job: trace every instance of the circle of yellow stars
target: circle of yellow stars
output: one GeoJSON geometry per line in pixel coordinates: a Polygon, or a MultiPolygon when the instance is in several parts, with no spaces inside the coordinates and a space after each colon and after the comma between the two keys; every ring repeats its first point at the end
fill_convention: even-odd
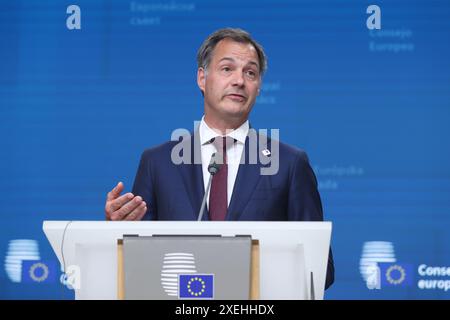
{"type": "Polygon", "coordinates": [[[201,296],[205,291],[205,287],[206,289],[205,281],[201,278],[197,277],[193,277],[188,281],[187,285],[188,291],[192,296],[197,296],[195,297],[201,296]],[[194,292],[191,288],[191,284],[196,283],[194,282],[198,282],[201,284],[201,288],[200,291],[196,292],[194,292]]]}
{"type": "Polygon", "coordinates": [[[39,262],[38,263],[34,263],[30,268],[29,271],[29,275],[31,279],[37,282],[41,282],[45,280],[46,280],[49,275],[49,270],[48,266],[43,263],[39,262]],[[35,272],[36,272],[37,269],[41,269],[43,272],[44,273],[40,276],[37,276],[35,272]]]}
{"type": "Polygon", "coordinates": [[[406,274],[405,270],[400,266],[398,265],[391,265],[386,272],[386,277],[389,283],[390,282],[392,284],[397,285],[401,283],[405,280],[406,274]],[[399,273],[400,271],[400,276],[398,279],[394,279],[392,276],[392,272],[396,269],[399,273]]]}

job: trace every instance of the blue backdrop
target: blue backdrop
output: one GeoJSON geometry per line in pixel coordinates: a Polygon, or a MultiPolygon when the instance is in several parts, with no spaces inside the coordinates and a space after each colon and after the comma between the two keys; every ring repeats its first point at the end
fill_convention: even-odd
{"type": "MultiPolygon", "coordinates": [[[[94,1],[0,1],[0,219],[0,298],[73,298],[73,293],[56,282],[25,282],[20,267],[24,259],[56,260],[42,230],[42,220],[103,220],[105,194],[119,181],[123,181],[127,190],[131,188],[141,152],[146,148],[169,140],[172,129],[193,127],[193,121],[202,118],[203,101],[196,84],[196,51],[205,37],[216,29],[228,26],[245,28],[266,48],[270,67],[264,79],[263,89],[251,115],[251,124],[257,128],[280,128],[280,140],[306,149],[319,182],[326,220],[333,221],[332,243],[336,268],[336,282],[325,294],[328,299],[384,299],[399,298],[450,299],[450,241],[449,231],[450,223],[450,2],[443,0],[339,1],[321,0],[281,1],[269,0],[247,1],[178,0],[94,1]],[[377,261],[408,265],[407,281],[396,286],[389,282],[380,289],[369,289],[365,281],[366,266],[377,261]],[[381,7],[381,30],[368,30],[366,9],[371,3],[381,7]],[[72,3],[81,8],[81,30],[68,30],[66,9],[72,3]]],[[[392,273],[391,278],[398,281],[403,275],[392,273]]]]}

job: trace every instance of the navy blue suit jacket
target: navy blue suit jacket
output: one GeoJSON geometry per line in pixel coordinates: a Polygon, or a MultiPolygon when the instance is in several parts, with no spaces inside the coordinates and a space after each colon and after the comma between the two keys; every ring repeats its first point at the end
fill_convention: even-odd
{"type": "MultiPolygon", "coordinates": [[[[253,221],[322,221],[323,217],[321,201],[317,188],[317,181],[305,152],[301,150],[279,142],[279,171],[273,175],[261,175],[259,170],[263,167],[270,167],[270,163],[260,161],[256,164],[249,164],[249,138],[247,137],[245,148],[245,164],[240,164],[227,214],[226,220],[253,221]]],[[[194,139],[198,139],[197,134],[189,137],[192,149],[191,156],[191,164],[174,164],[171,159],[172,148],[180,141],[170,141],[158,146],[144,151],[142,155],[133,188],[133,194],[141,196],[147,204],[148,210],[143,219],[150,220],[197,220],[204,192],[202,164],[194,164],[194,139]]],[[[330,248],[326,282],[326,289],[334,282],[334,267],[332,255],[330,248]]],[[[206,211],[202,220],[209,220],[209,215],[206,211]]],[[[267,149],[271,150],[271,142],[268,137],[267,149]]],[[[199,142],[197,151],[199,153],[199,142]]]]}

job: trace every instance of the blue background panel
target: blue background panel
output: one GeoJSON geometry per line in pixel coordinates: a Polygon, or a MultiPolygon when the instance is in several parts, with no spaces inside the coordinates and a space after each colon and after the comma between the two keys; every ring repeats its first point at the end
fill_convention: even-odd
{"type": "MultiPolygon", "coordinates": [[[[332,242],[336,267],[336,282],[325,294],[328,299],[450,299],[450,290],[418,288],[417,281],[428,278],[415,274],[412,286],[368,290],[360,270],[364,245],[374,240],[392,243],[397,263],[413,264],[415,273],[419,265],[450,266],[449,236],[450,218],[450,41],[450,3],[444,0],[380,1],[373,3],[365,1],[298,0],[218,1],[149,1],[75,1],[81,9],[81,30],[68,30],[66,25],[68,1],[0,1],[0,199],[2,203],[0,231],[0,299],[71,299],[74,293],[57,283],[13,283],[5,269],[12,241],[18,239],[37,240],[41,260],[56,259],[42,231],[42,220],[102,220],[106,193],[120,180],[130,191],[140,155],[144,149],[169,140],[173,130],[179,128],[193,129],[194,121],[202,119],[203,103],[196,81],[196,51],[206,36],[217,29],[228,26],[246,29],[263,45],[268,56],[269,68],[264,78],[262,91],[249,119],[255,128],[280,129],[280,139],[306,150],[318,179],[326,219],[334,222],[332,242]],[[368,30],[366,9],[371,3],[381,7],[381,30],[368,30]]],[[[450,280],[445,276],[434,279],[450,280]]]]}

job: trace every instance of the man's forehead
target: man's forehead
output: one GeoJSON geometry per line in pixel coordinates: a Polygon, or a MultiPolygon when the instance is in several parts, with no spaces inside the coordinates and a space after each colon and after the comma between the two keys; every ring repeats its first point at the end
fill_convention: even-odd
{"type": "Polygon", "coordinates": [[[235,41],[231,39],[222,39],[216,46],[213,53],[213,59],[217,61],[226,60],[235,60],[233,59],[243,60],[246,62],[251,62],[255,63],[259,66],[258,59],[258,55],[254,46],[250,43],[243,43],[235,41]]]}

